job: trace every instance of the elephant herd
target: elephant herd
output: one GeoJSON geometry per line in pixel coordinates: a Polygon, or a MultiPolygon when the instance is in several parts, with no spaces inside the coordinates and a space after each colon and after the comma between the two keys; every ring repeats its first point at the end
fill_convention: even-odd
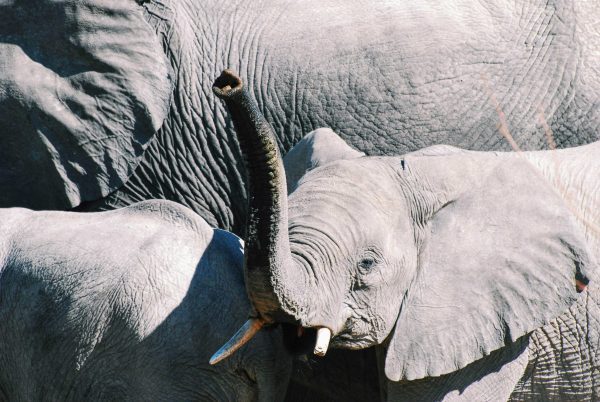
{"type": "Polygon", "coordinates": [[[600,393],[600,303],[597,283],[600,248],[600,35],[597,22],[600,12],[594,1],[391,1],[385,2],[272,0],[257,2],[173,0],[11,0],[0,3],[0,334],[0,400],[143,400],[270,401],[597,400],[600,393]]]}

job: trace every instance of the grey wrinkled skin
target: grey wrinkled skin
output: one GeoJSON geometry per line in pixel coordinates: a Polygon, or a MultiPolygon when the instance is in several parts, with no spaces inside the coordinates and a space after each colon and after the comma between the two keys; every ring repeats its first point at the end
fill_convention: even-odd
{"type": "Polygon", "coordinates": [[[462,1],[445,4],[434,1],[365,2],[351,1],[304,2],[280,1],[262,2],[135,0],[11,0],[0,5],[0,133],[0,206],[24,206],[39,209],[66,209],[78,206],[85,210],[124,206],[143,199],[166,198],[191,207],[212,225],[242,234],[246,216],[244,175],[237,143],[223,109],[211,94],[212,79],[225,67],[239,71],[268,120],[273,123],[282,151],[288,151],[305,133],[322,126],[329,126],[356,149],[371,155],[396,155],[440,143],[476,150],[510,150],[497,127],[502,119],[520,147],[527,150],[548,148],[540,116],[548,122],[559,148],[596,141],[600,126],[598,12],[595,1],[462,1]]]}
{"type": "Polygon", "coordinates": [[[305,327],[325,326],[333,330],[332,346],[354,349],[377,345],[379,371],[388,378],[381,391],[387,400],[596,400],[600,391],[600,305],[598,301],[598,257],[600,253],[600,157],[600,143],[560,150],[516,153],[466,151],[448,146],[436,146],[399,157],[347,157],[349,148],[338,142],[339,161],[328,151],[320,165],[319,137],[336,135],[329,130],[318,130],[298,145],[302,160],[311,160],[312,170],[287,186],[296,189],[288,196],[288,222],[275,222],[289,227],[290,256],[272,257],[285,265],[270,267],[274,293],[283,309],[305,327]],[[582,292],[577,291],[581,283],[590,285],[582,292]]]}
{"type": "Polygon", "coordinates": [[[291,356],[284,350],[280,329],[265,330],[230,359],[215,366],[208,366],[209,358],[246,319],[250,306],[245,293],[242,267],[243,245],[236,235],[211,227],[193,211],[169,201],[144,201],[123,209],[101,213],[39,212],[18,208],[0,209],[0,339],[0,399],[8,401],[59,400],[65,401],[100,400],[155,401],[191,400],[212,401],[277,401],[285,392],[291,369],[291,356]]]}
{"type": "Polygon", "coordinates": [[[211,82],[225,66],[239,70],[267,118],[273,122],[282,151],[288,150],[307,132],[322,125],[334,128],[354,149],[372,155],[394,155],[441,142],[474,150],[510,150],[497,128],[500,113],[522,149],[546,149],[545,131],[537,119],[541,108],[559,147],[579,145],[599,138],[597,11],[594,0],[571,2],[479,2],[465,1],[449,3],[410,1],[366,4],[362,2],[268,2],[88,0],[82,1],[8,0],[0,8],[0,206],[24,206],[39,209],[109,209],[152,198],[171,199],[192,208],[212,225],[243,234],[246,214],[246,192],[239,148],[223,109],[211,94],[211,82]]]}

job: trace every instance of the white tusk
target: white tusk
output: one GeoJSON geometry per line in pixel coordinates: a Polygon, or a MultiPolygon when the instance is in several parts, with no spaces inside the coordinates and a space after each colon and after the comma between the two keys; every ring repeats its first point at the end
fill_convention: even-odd
{"type": "Polygon", "coordinates": [[[212,356],[209,362],[210,365],[213,365],[228,357],[240,348],[246,343],[264,326],[265,322],[262,318],[252,318],[247,320],[245,324],[237,331],[235,335],[212,356]]]}
{"type": "Polygon", "coordinates": [[[329,328],[322,327],[317,330],[317,336],[314,350],[314,354],[318,356],[325,356],[326,352],[327,352],[331,336],[331,332],[329,328]]]}

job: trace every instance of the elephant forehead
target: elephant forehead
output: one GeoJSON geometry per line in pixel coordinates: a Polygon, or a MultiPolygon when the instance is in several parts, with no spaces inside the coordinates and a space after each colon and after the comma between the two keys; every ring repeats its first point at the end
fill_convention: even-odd
{"type": "Polygon", "coordinates": [[[359,159],[345,160],[338,160],[317,168],[309,172],[299,181],[297,189],[290,196],[290,200],[302,197],[315,197],[319,194],[336,193],[342,196],[350,196],[367,200],[377,200],[387,196],[395,196],[398,189],[395,185],[398,178],[392,166],[398,158],[384,157],[364,157],[359,159]]]}
{"type": "Polygon", "coordinates": [[[332,238],[340,238],[334,233],[346,231],[350,233],[343,238],[353,237],[358,239],[373,235],[369,229],[378,225],[394,223],[394,217],[402,216],[403,201],[399,194],[398,176],[390,166],[388,158],[380,157],[370,157],[358,159],[337,161],[316,169],[305,175],[294,192],[289,196],[289,213],[290,227],[296,226],[311,227],[334,234],[332,238]]]}

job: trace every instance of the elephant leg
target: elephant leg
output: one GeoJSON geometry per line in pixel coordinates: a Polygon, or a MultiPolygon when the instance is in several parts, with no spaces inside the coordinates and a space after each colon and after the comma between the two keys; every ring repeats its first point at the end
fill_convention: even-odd
{"type": "Polygon", "coordinates": [[[437,377],[430,377],[413,381],[387,382],[387,401],[395,401],[504,401],[508,400],[512,392],[524,373],[529,359],[528,338],[524,337],[507,347],[500,349],[460,370],[437,377]]]}

